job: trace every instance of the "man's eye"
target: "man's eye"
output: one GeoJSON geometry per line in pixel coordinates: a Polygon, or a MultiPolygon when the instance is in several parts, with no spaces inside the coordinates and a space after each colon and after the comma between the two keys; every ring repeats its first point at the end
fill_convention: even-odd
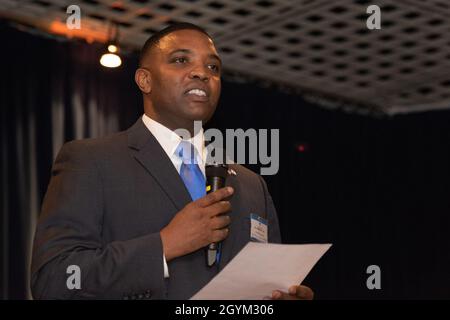
{"type": "Polygon", "coordinates": [[[178,63],[183,63],[187,62],[187,59],[184,57],[178,57],[174,59],[173,62],[178,63]]]}
{"type": "Polygon", "coordinates": [[[220,70],[218,65],[212,64],[213,65],[209,65],[209,68],[215,72],[219,72],[219,70],[220,70]]]}

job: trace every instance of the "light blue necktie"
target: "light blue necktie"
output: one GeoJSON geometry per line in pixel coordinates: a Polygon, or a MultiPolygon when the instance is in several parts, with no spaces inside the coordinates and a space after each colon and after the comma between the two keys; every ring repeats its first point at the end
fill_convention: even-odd
{"type": "Polygon", "coordinates": [[[194,146],[188,141],[182,140],[178,146],[175,152],[182,160],[180,171],[180,175],[183,181],[191,196],[194,201],[202,197],[206,194],[206,183],[205,178],[197,163],[196,159],[196,155],[194,146]]]}

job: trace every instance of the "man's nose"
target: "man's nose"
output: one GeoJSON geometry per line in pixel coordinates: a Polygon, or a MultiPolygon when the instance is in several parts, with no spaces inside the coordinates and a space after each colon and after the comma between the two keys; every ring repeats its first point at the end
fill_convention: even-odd
{"type": "Polygon", "coordinates": [[[209,77],[207,72],[204,67],[200,66],[197,66],[191,70],[190,75],[189,75],[191,79],[197,79],[205,82],[209,80],[209,77]]]}

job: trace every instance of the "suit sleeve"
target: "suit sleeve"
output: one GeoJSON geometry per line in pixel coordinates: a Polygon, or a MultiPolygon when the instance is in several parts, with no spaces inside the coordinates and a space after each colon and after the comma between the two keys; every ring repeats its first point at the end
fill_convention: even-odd
{"type": "Polygon", "coordinates": [[[94,158],[95,154],[93,146],[85,142],[71,142],[63,146],[52,168],[52,175],[44,201],[34,240],[31,279],[32,294],[35,299],[149,299],[153,298],[160,299],[165,297],[162,244],[159,232],[128,240],[102,243],[102,229],[104,202],[101,176],[94,158]],[[71,267],[79,270],[80,280],[78,289],[76,280],[77,272],[71,267]]]}
{"type": "Polygon", "coordinates": [[[267,185],[264,179],[260,176],[258,176],[261,182],[263,189],[264,197],[266,212],[266,217],[265,217],[268,221],[268,243],[281,243],[281,237],[279,223],[277,213],[271,196],[268,190],[267,185]]]}

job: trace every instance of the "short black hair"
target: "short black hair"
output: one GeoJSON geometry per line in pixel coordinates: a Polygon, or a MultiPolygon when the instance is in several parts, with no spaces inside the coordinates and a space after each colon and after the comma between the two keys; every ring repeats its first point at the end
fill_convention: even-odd
{"type": "Polygon", "coordinates": [[[191,23],[185,22],[179,22],[172,24],[165,28],[157,32],[147,39],[142,48],[140,53],[139,66],[142,66],[142,63],[147,53],[158,43],[160,39],[169,34],[176,31],[188,29],[192,30],[196,30],[204,34],[212,39],[210,35],[201,27],[191,23]]]}

